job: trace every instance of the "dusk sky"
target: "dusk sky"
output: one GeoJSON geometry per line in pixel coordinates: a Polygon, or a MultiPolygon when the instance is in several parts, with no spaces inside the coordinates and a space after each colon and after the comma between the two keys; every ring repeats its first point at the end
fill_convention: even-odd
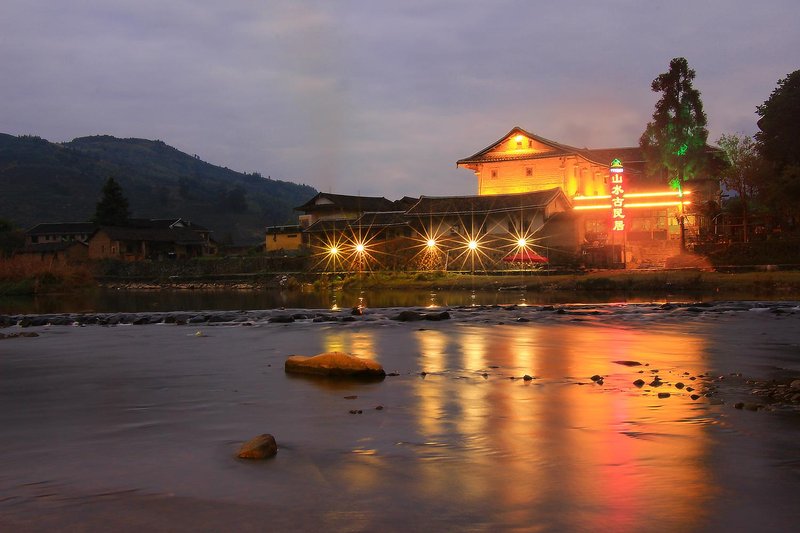
{"type": "Polygon", "coordinates": [[[755,133],[755,108],[767,99],[779,80],[800,67],[800,2],[793,0],[570,1],[394,1],[114,0],[3,0],[0,17],[0,133],[38,135],[55,142],[96,134],[157,139],[213,164],[310,185],[322,191],[373,196],[476,194],[476,181],[471,171],[455,168],[455,162],[489,145],[516,125],[561,143],[596,148],[636,145],[658,98],[649,85],[673,57],[684,56],[696,72],[695,87],[701,91],[712,143],[723,133],[755,133]]]}

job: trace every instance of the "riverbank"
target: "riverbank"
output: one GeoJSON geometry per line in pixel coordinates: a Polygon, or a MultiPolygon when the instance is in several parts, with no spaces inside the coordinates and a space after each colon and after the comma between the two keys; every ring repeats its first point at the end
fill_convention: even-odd
{"type": "Polygon", "coordinates": [[[172,279],[165,282],[116,280],[100,283],[104,288],[135,290],[203,290],[228,289],[248,291],[275,288],[290,290],[345,288],[396,290],[465,290],[486,291],[523,290],[539,292],[556,291],[597,291],[630,293],[663,291],[667,293],[697,292],[714,293],[750,293],[765,296],[772,295],[783,298],[800,296],[800,271],[727,272],[713,272],[692,270],[629,271],[621,270],[606,270],[568,274],[541,272],[492,274],[424,273],[364,273],[360,275],[331,275],[289,274],[247,279],[242,277],[222,279],[172,279]]]}

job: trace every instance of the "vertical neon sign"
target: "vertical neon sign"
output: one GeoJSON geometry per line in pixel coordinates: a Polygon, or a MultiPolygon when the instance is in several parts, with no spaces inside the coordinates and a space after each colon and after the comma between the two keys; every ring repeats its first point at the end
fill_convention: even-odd
{"type": "Polygon", "coordinates": [[[625,230],[625,220],[624,205],[625,201],[624,194],[624,176],[622,162],[618,159],[614,159],[611,164],[610,170],[611,184],[612,229],[611,231],[620,232],[625,230]]]}

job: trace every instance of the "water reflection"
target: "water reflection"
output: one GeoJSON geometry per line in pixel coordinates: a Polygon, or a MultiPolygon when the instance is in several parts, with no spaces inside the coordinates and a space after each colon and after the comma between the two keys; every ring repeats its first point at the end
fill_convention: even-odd
{"type": "Polygon", "coordinates": [[[375,332],[371,330],[344,330],[330,329],[322,333],[322,343],[324,352],[342,352],[364,358],[374,359],[380,362],[380,357],[375,348],[375,332]]]}
{"type": "Polygon", "coordinates": [[[550,518],[566,528],[584,528],[601,508],[604,526],[614,530],[645,527],[650,511],[673,518],[669,526],[686,530],[702,516],[705,496],[711,489],[705,460],[711,443],[701,424],[691,422],[705,413],[687,394],[667,385],[673,396],[659,400],[656,390],[636,389],[631,382],[657,369],[663,380],[673,383],[685,370],[696,374],[706,367],[704,339],[668,331],[643,332],[622,328],[562,326],[553,327],[469,326],[447,334],[428,330],[413,336],[419,347],[419,367],[434,373],[416,382],[417,427],[425,445],[419,448],[419,490],[439,499],[456,490],[459,501],[493,501],[502,512],[502,522],[516,525],[568,508],[575,511],[550,518]],[[612,362],[635,359],[651,366],[629,367],[612,362]],[[537,376],[533,382],[508,378],[524,373],[537,376]],[[587,378],[595,373],[606,377],[601,387],[587,378]]]}

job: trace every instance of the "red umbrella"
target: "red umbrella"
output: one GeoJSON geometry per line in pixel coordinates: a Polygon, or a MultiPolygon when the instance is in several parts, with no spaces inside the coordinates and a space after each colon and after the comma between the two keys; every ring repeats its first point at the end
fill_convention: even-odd
{"type": "Polygon", "coordinates": [[[510,253],[502,259],[504,261],[514,263],[518,262],[521,263],[547,263],[548,259],[530,250],[525,249],[516,253],[510,253]]]}

